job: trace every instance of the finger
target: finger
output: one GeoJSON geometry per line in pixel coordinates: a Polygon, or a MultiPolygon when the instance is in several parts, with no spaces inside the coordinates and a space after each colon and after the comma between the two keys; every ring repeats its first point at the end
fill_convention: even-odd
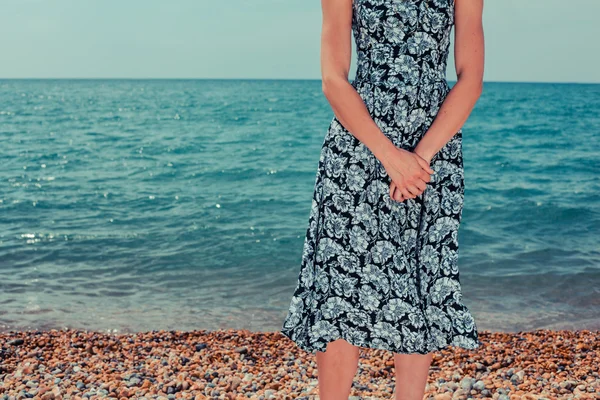
{"type": "Polygon", "coordinates": [[[394,199],[399,202],[400,202],[404,200],[404,198],[398,189],[396,187],[394,194],[394,199]]]}
{"type": "Polygon", "coordinates": [[[421,192],[425,191],[427,187],[427,183],[420,179],[415,182],[415,186],[417,186],[421,192]]]}
{"type": "Polygon", "coordinates": [[[423,169],[431,174],[434,173],[433,168],[432,170],[428,162],[419,156],[417,156],[417,160],[423,169]]]}
{"type": "Polygon", "coordinates": [[[393,182],[391,186],[390,184],[390,198],[397,201],[402,201],[398,199],[402,197],[400,193],[397,188],[397,187],[393,182]]]}
{"type": "Polygon", "coordinates": [[[417,155],[417,160],[419,164],[420,164],[422,168],[430,172],[430,173],[434,172],[431,170],[430,162],[429,162],[423,158],[421,156],[417,155]]]}
{"type": "Polygon", "coordinates": [[[400,194],[399,190],[398,189],[398,185],[394,182],[392,182],[390,186],[390,197],[394,200],[396,196],[400,194]]]}
{"type": "Polygon", "coordinates": [[[414,196],[416,197],[416,196],[420,195],[422,191],[418,189],[415,185],[408,185],[407,188],[410,193],[414,196]]]}
{"type": "Polygon", "coordinates": [[[402,195],[405,199],[412,198],[416,197],[414,196],[404,187],[400,187],[396,189],[400,191],[402,195]]]}
{"type": "Polygon", "coordinates": [[[428,173],[424,170],[423,169],[419,177],[421,179],[426,182],[430,182],[431,180],[431,174],[428,173]]]}

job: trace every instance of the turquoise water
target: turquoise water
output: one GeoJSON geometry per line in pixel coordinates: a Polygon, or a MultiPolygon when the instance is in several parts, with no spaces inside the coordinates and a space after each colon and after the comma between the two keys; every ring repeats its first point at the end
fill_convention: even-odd
{"type": "MultiPolygon", "coordinates": [[[[333,114],[321,92],[321,81],[206,80],[3,80],[0,89],[0,329],[79,327],[98,330],[135,331],[139,330],[241,328],[277,331],[285,315],[298,273],[320,147],[333,114]]],[[[459,265],[464,297],[480,328],[509,331],[542,328],[600,328],[600,138],[600,85],[511,83],[485,83],[483,95],[463,129],[466,191],[463,220],[459,233],[459,265]]]]}

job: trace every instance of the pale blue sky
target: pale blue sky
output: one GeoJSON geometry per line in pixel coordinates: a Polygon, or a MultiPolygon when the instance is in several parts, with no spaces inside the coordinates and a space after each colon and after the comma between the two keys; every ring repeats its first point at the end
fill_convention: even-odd
{"type": "MultiPolygon", "coordinates": [[[[90,77],[129,78],[320,78],[319,56],[321,15],[320,0],[6,0],[0,0],[0,34],[2,38],[2,61],[0,65],[0,78],[86,78],[90,77]]],[[[486,0],[484,20],[486,39],[486,81],[600,82],[599,26],[600,0],[486,0]]],[[[449,59],[448,79],[455,79],[453,59],[449,59]]],[[[351,78],[356,70],[353,59],[351,78]]]]}

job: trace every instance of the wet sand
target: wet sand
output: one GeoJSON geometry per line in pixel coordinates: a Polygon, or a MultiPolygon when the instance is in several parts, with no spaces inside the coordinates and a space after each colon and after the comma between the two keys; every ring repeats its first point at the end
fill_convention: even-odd
{"type": "MultiPolygon", "coordinates": [[[[47,400],[52,399],[140,398],[153,399],[318,399],[316,359],[278,332],[252,332],[245,330],[189,331],[157,331],[127,334],[114,334],[65,329],[45,331],[21,331],[0,333],[0,400],[31,398],[47,400]]],[[[434,354],[425,399],[497,399],[504,400],[527,399],[600,399],[600,331],[561,331],[538,330],[529,332],[507,333],[479,331],[484,345],[476,351],[450,347],[434,354]]],[[[393,354],[383,350],[361,349],[361,356],[350,399],[393,399],[394,381],[393,354]]]]}

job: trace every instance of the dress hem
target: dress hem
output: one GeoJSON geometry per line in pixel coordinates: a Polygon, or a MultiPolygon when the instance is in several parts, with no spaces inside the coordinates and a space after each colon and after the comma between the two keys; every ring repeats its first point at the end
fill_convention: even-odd
{"type": "Polygon", "coordinates": [[[426,351],[415,349],[399,348],[392,346],[359,344],[355,341],[345,334],[337,335],[328,340],[321,346],[317,347],[307,345],[293,339],[290,330],[278,330],[281,334],[289,339],[297,346],[308,353],[315,354],[319,351],[325,352],[328,344],[339,339],[343,339],[352,345],[366,350],[370,349],[377,350],[385,350],[400,354],[419,354],[424,355],[452,347],[461,348],[467,350],[475,350],[480,348],[485,344],[479,339],[476,340],[469,338],[467,343],[464,342],[460,343],[455,339],[462,337],[467,337],[463,335],[452,335],[450,340],[440,345],[429,347],[426,351]]]}

